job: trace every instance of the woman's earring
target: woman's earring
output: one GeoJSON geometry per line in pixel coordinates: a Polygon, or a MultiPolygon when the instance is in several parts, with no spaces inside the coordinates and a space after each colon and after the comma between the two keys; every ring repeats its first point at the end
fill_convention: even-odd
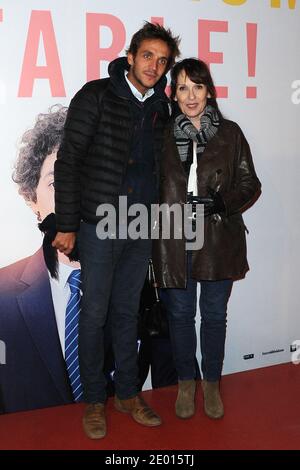
{"type": "Polygon", "coordinates": [[[41,222],[42,220],[41,215],[39,211],[37,211],[36,214],[38,222],[41,222]]]}

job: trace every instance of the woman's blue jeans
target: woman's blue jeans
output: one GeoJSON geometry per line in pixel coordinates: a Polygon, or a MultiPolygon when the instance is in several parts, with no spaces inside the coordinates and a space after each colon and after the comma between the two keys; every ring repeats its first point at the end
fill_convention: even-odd
{"type": "MultiPolygon", "coordinates": [[[[161,296],[163,302],[168,313],[170,331],[174,360],[179,380],[190,380],[196,377],[195,360],[197,342],[195,326],[195,319],[197,307],[197,281],[191,278],[191,254],[190,251],[187,255],[187,287],[183,289],[162,289],[161,296]]],[[[200,308],[201,318],[200,337],[202,361],[201,366],[203,378],[208,381],[216,381],[220,379],[223,365],[225,344],[227,316],[227,306],[233,283],[231,279],[215,281],[201,281],[200,308]]]]}

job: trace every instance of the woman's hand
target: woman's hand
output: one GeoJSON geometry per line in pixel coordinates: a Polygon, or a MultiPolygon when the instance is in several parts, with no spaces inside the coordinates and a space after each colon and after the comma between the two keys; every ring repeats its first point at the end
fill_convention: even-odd
{"type": "Polygon", "coordinates": [[[214,191],[212,188],[208,188],[208,192],[211,198],[211,201],[204,204],[204,215],[205,217],[218,213],[218,214],[225,211],[226,210],[224,202],[221,195],[218,191],[214,191]]]}

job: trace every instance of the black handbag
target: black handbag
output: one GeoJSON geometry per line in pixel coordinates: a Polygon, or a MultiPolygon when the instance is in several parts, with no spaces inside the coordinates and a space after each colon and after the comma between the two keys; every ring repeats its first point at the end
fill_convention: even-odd
{"type": "Polygon", "coordinates": [[[160,300],[154,271],[152,259],[150,259],[148,268],[147,277],[141,294],[140,313],[140,332],[146,334],[152,337],[169,337],[169,328],[167,314],[166,310],[163,304],[160,300]]]}

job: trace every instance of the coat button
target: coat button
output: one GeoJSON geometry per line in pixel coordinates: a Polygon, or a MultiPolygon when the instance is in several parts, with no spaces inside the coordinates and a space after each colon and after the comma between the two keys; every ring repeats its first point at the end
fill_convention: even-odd
{"type": "Polygon", "coordinates": [[[133,188],[131,187],[129,187],[127,193],[128,191],[128,195],[129,194],[133,193],[133,188]]]}
{"type": "Polygon", "coordinates": [[[132,158],[128,160],[128,164],[131,165],[135,162],[134,161],[132,158]]]}

